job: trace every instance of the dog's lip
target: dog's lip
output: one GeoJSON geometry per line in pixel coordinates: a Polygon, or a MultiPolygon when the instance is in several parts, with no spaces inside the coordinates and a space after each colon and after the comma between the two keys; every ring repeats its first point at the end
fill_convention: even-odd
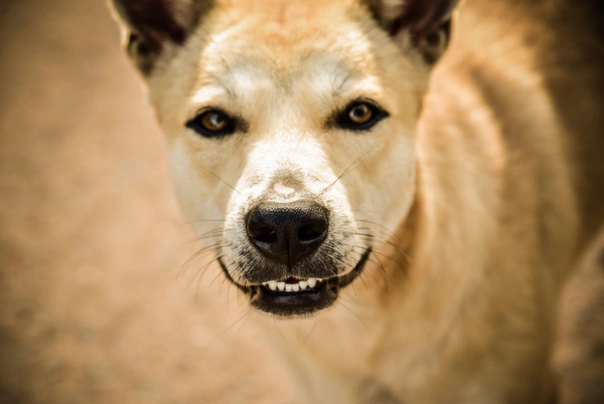
{"type": "Polygon", "coordinates": [[[316,285],[311,288],[296,291],[272,290],[267,283],[272,282],[282,282],[293,285],[295,281],[305,280],[297,277],[295,278],[289,277],[252,285],[241,285],[231,277],[221,259],[217,260],[229,280],[250,297],[250,301],[253,306],[262,311],[284,318],[307,316],[332,305],[337,298],[340,289],[349,285],[360,275],[372,251],[369,246],[353,269],[348,273],[328,278],[309,278],[316,279],[316,285]]]}

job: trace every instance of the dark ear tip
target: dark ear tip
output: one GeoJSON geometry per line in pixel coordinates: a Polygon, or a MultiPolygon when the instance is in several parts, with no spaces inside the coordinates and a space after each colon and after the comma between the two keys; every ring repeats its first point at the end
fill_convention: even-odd
{"type": "Polygon", "coordinates": [[[431,65],[438,60],[449,44],[451,28],[451,15],[459,0],[363,0],[373,16],[387,33],[394,39],[402,30],[409,35],[411,43],[421,54],[425,62],[431,65]]]}
{"type": "Polygon", "coordinates": [[[178,20],[177,15],[178,10],[173,1],[167,0],[112,0],[115,9],[122,19],[129,25],[132,30],[136,32],[147,41],[160,41],[166,39],[170,40],[178,44],[182,44],[186,38],[186,27],[178,20]]]}
{"type": "Polygon", "coordinates": [[[384,0],[364,0],[373,16],[377,19],[391,36],[394,36],[404,29],[407,30],[414,36],[422,36],[438,29],[440,25],[450,19],[451,14],[459,0],[400,0],[387,2],[384,0]]]}
{"type": "Polygon", "coordinates": [[[179,46],[184,44],[189,35],[199,22],[203,15],[209,11],[214,5],[214,0],[109,0],[115,13],[124,24],[128,30],[127,45],[128,53],[135,64],[145,75],[150,73],[158,57],[166,46],[175,45],[179,46]]]}

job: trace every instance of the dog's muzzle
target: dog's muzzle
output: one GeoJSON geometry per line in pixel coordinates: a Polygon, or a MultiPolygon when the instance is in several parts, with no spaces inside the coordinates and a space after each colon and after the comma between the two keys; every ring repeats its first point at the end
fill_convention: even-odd
{"type": "Polygon", "coordinates": [[[266,270],[244,272],[242,278],[246,280],[246,285],[239,284],[230,275],[222,260],[219,261],[223,270],[229,279],[249,296],[253,306],[260,310],[283,317],[303,316],[331,306],[337,298],[341,288],[351,283],[361,272],[372,250],[366,250],[353,270],[345,274],[338,275],[343,271],[336,269],[328,248],[323,245],[329,234],[329,210],[313,200],[305,199],[286,203],[270,202],[260,203],[251,209],[244,219],[244,225],[250,243],[261,257],[266,270]]]}

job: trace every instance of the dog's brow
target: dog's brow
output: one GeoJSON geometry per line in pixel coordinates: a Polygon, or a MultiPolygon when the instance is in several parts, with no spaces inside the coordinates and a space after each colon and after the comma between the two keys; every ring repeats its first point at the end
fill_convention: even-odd
{"type": "Polygon", "coordinates": [[[216,80],[216,84],[220,86],[220,87],[224,89],[229,98],[235,98],[237,97],[237,93],[235,88],[230,85],[224,80],[221,77],[217,76],[213,78],[216,80]]]}
{"type": "Polygon", "coordinates": [[[220,57],[221,62],[219,66],[221,67],[218,71],[209,73],[207,78],[208,82],[216,88],[221,88],[226,93],[229,98],[237,98],[237,93],[236,88],[229,81],[234,81],[234,75],[230,65],[223,57],[220,57]]]}
{"type": "Polygon", "coordinates": [[[332,96],[337,96],[342,90],[353,74],[351,70],[347,70],[346,74],[337,83],[336,79],[339,77],[335,76],[334,77],[334,84],[332,92],[332,96]]]}
{"type": "Polygon", "coordinates": [[[316,66],[320,66],[320,71],[318,73],[317,77],[326,77],[329,88],[331,88],[331,95],[336,96],[343,91],[345,86],[354,75],[354,69],[341,61],[334,59],[328,55],[319,54],[310,62],[316,66]]]}
{"type": "Polygon", "coordinates": [[[236,99],[238,95],[237,87],[245,86],[245,84],[249,81],[246,74],[241,74],[241,70],[237,66],[231,67],[225,59],[221,58],[221,69],[217,71],[209,73],[205,81],[214,88],[217,93],[219,89],[232,99],[236,99]]]}

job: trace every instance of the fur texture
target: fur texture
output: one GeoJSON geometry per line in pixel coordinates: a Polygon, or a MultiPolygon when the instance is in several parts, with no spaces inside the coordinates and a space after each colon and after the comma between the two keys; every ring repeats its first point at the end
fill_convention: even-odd
{"type": "MultiPolygon", "coordinates": [[[[549,360],[552,349],[558,292],[580,249],[578,241],[586,239],[575,183],[577,169],[567,152],[571,138],[563,129],[530,53],[523,54],[522,44],[502,40],[477,50],[478,39],[455,35],[447,62],[433,67],[449,42],[451,2],[428,2],[295,1],[221,1],[204,7],[198,2],[161,2],[167,26],[180,26],[187,38],[147,34],[136,37],[143,43],[160,41],[153,58],[130,50],[130,56],[146,78],[152,103],[168,140],[173,177],[181,206],[199,234],[214,236],[214,246],[228,276],[243,289],[276,270],[253,249],[243,225],[246,215],[260,200],[282,201],[314,198],[330,210],[330,232],[317,254],[301,271],[312,271],[318,262],[339,275],[350,273],[364,250],[374,249],[361,277],[343,290],[333,306],[310,317],[282,320],[260,314],[254,316],[289,364],[302,396],[312,403],[546,403],[553,398],[554,385],[549,360]],[[370,99],[388,112],[388,117],[360,134],[330,125],[330,118],[353,100],[370,99]],[[218,108],[245,123],[235,133],[219,138],[206,138],[185,126],[206,108],[218,108]],[[512,46],[523,64],[498,56],[512,46]],[[183,10],[204,10],[191,20],[182,20],[183,10]],[[225,220],[219,228],[205,220],[225,220]]],[[[134,18],[125,4],[138,2],[116,1],[125,24],[125,42],[132,44],[132,33],[164,32],[155,19],[134,18]]],[[[458,24],[481,24],[462,11],[458,24]]],[[[496,38],[499,33],[484,26],[484,38],[496,38]]]]}

